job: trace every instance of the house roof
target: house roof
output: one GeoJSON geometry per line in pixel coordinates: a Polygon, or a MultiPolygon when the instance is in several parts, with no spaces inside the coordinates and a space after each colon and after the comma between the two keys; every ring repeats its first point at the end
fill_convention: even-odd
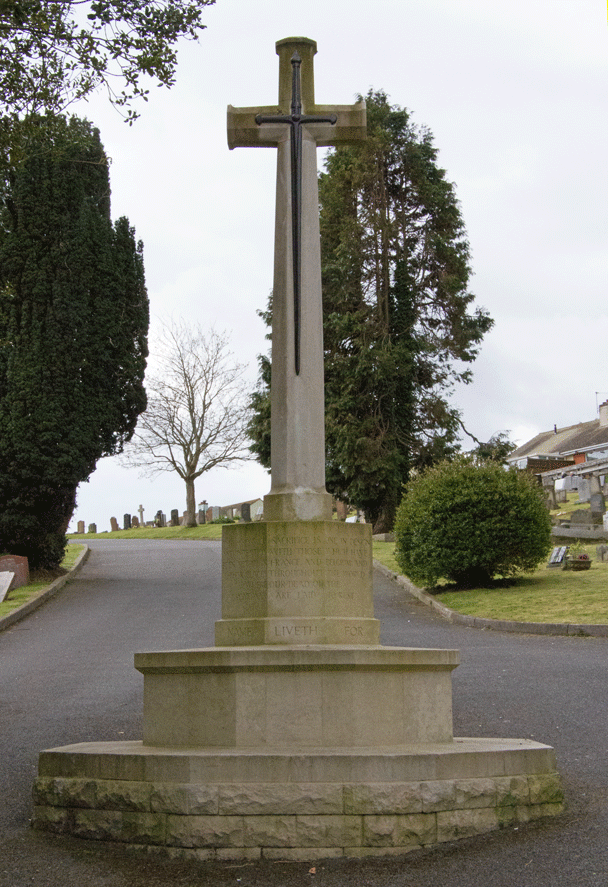
{"type": "Polygon", "coordinates": [[[599,418],[594,420],[554,430],[541,433],[509,454],[508,462],[513,462],[525,457],[540,456],[565,456],[580,452],[608,447],[608,425],[600,425],[599,418]]]}

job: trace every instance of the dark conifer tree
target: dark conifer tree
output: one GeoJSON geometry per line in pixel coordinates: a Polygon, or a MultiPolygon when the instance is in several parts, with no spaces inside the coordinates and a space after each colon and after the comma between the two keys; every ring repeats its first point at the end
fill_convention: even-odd
{"type": "Polygon", "coordinates": [[[86,121],[48,115],[27,123],[17,165],[10,167],[1,185],[0,235],[0,549],[28,556],[32,568],[56,566],[64,553],[66,528],[73,513],[77,484],[88,479],[100,457],[118,453],[133,434],[138,415],[147,406],[143,382],[147,353],[148,307],[141,243],[137,244],[127,218],[111,224],[108,162],[97,131],[86,121]]]}
{"type": "MultiPolygon", "coordinates": [[[[474,297],[468,290],[470,271],[468,242],[455,191],[436,162],[437,154],[430,131],[414,126],[407,111],[391,104],[383,91],[367,94],[368,139],[356,147],[341,147],[330,150],[319,183],[323,291],[326,398],[327,488],[332,494],[363,509],[378,532],[390,530],[408,473],[458,450],[459,414],[448,399],[455,382],[469,382],[472,374],[466,365],[475,359],[481,339],[493,324],[483,309],[470,310],[474,297]]],[[[261,384],[252,401],[257,416],[250,425],[254,451],[262,461],[267,454],[264,391],[264,363],[261,384]]]]}

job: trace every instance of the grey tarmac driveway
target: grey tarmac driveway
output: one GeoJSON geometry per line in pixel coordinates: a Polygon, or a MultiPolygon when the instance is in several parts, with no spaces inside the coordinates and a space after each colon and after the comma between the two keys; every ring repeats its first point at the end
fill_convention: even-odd
{"type": "Polygon", "coordinates": [[[120,847],[55,837],[32,831],[27,824],[31,810],[30,794],[40,749],[81,741],[141,737],[141,677],[131,666],[134,651],[213,645],[213,623],[220,613],[220,543],[93,541],[91,555],[81,574],[38,610],[0,635],[0,887],[225,887],[301,887],[444,887],[608,887],[608,639],[529,636],[497,633],[448,624],[381,575],[375,575],[375,603],[385,645],[459,648],[462,664],[454,673],[454,723],[456,735],[534,738],[555,746],[569,807],[563,817],[392,859],[312,861],[308,863],[184,864],[133,854],[120,847]]]}

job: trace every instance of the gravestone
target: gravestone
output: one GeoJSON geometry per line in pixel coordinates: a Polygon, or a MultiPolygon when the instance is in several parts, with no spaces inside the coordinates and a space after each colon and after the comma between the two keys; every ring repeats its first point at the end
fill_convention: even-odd
{"type": "Polygon", "coordinates": [[[251,522],[251,507],[250,503],[246,502],[241,505],[241,519],[245,522],[251,522]]]}
{"type": "Polygon", "coordinates": [[[591,486],[589,478],[579,477],[578,484],[578,501],[582,503],[590,502],[589,501],[591,493],[591,486]]]}
{"type": "Polygon", "coordinates": [[[219,506],[212,506],[210,510],[211,510],[211,520],[218,520],[220,517],[220,510],[219,506]]]}
{"type": "Polygon", "coordinates": [[[592,519],[594,523],[602,523],[604,513],[606,512],[605,501],[603,494],[598,492],[593,492],[590,496],[590,508],[592,519]]]}
{"type": "Polygon", "coordinates": [[[179,852],[180,858],[309,859],[315,856],[393,854],[498,828],[507,821],[526,821],[563,810],[552,750],[528,739],[453,739],[450,672],[458,665],[458,651],[380,646],[378,622],[373,615],[371,526],[332,521],[332,500],[325,490],[322,319],[316,146],[352,142],[366,137],[365,105],[319,106],[314,99],[313,60],[317,44],[303,37],[278,41],[280,95],[276,106],[228,109],[229,145],[277,147],[277,179],[271,385],[271,488],[264,500],[264,521],[226,525],[222,535],[222,618],[216,624],[215,647],[135,654],[135,667],[144,675],[144,743],[86,743],[42,753],[34,819],[36,827],[137,844],[155,844],[179,852]],[[518,814],[505,814],[502,799],[512,796],[518,814]]]}
{"type": "Polygon", "coordinates": [[[336,500],[336,516],[337,520],[341,521],[345,521],[348,514],[349,506],[344,502],[340,500],[336,500]]]}
{"type": "Polygon", "coordinates": [[[140,526],[140,522],[138,517],[134,515],[131,519],[131,527],[134,528],[139,528],[140,526]]]}
{"type": "Polygon", "coordinates": [[[178,527],[180,524],[180,520],[179,513],[178,509],[172,509],[170,513],[170,526],[174,527],[178,527]]]}
{"type": "Polygon", "coordinates": [[[77,533],[80,534],[84,534],[85,532],[85,523],[83,520],[79,520],[77,524],[77,533]]]}
{"type": "Polygon", "coordinates": [[[160,528],[166,527],[166,515],[161,511],[163,510],[158,510],[155,516],[155,525],[160,528]]]}
{"type": "Polygon", "coordinates": [[[123,530],[127,530],[131,529],[131,515],[125,513],[123,516],[123,530]]]}
{"type": "Polygon", "coordinates": [[[95,523],[91,523],[88,527],[88,533],[91,534],[96,534],[97,532],[97,526],[95,523]]]}
{"type": "Polygon", "coordinates": [[[591,509],[578,509],[570,513],[570,526],[590,526],[592,523],[591,509]]]}
{"type": "Polygon", "coordinates": [[[111,517],[110,519],[111,527],[111,531],[114,532],[119,531],[119,527],[117,519],[115,517],[111,517]]]}
{"type": "Polygon", "coordinates": [[[568,546],[558,546],[554,547],[550,556],[547,566],[550,567],[560,567],[563,565],[563,561],[568,549],[568,546]]]}
{"type": "Polygon", "coordinates": [[[30,579],[28,558],[24,556],[12,555],[4,555],[0,557],[0,571],[10,571],[14,573],[14,578],[12,582],[11,590],[21,587],[28,584],[30,579]]]}
{"type": "Polygon", "coordinates": [[[204,510],[203,509],[199,509],[197,516],[197,521],[199,525],[202,525],[206,523],[206,514],[204,510]]]}
{"type": "Polygon", "coordinates": [[[546,498],[547,507],[551,510],[556,508],[557,504],[554,482],[552,478],[546,479],[544,478],[542,482],[543,488],[546,498]]]}
{"type": "Polygon", "coordinates": [[[603,562],[608,562],[608,545],[602,544],[596,546],[596,557],[598,561],[603,562]]]}
{"type": "Polygon", "coordinates": [[[142,505],[140,504],[139,509],[138,507],[139,521],[141,526],[145,526],[144,517],[144,509],[142,505]]]}
{"type": "Polygon", "coordinates": [[[0,603],[2,603],[6,598],[11,588],[12,582],[14,578],[15,574],[11,571],[0,571],[0,603]]]}

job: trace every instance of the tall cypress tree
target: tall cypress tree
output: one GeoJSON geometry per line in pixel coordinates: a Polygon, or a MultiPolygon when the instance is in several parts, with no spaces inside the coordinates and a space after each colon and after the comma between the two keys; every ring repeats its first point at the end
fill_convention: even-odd
{"type": "MultiPolygon", "coordinates": [[[[367,98],[368,139],[356,147],[342,146],[329,151],[319,185],[324,324],[326,420],[326,479],[329,492],[363,509],[378,533],[390,529],[409,473],[456,451],[460,416],[448,399],[455,382],[468,382],[472,376],[466,365],[475,359],[481,339],[493,322],[483,309],[470,310],[474,297],[468,290],[470,271],[468,242],[455,191],[440,167],[430,131],[414,126],[407,111],[389,103],[386,93],[369,91],[367,98]]],[[[261,384],[252,402],[256,415],[250,426],[254,451],[262,461],[267,458],[264,386],[269,376],[263,360],[261,384]]]]}
{"type": "Polygon", "coordinates": [[[143,382],[147,354],[148,302],[144,277],[142,247],[125,217],[111,224],[108,162],[97,130],[84,120],[49,115],[28,121],[18,153],[19,165],[9,166],[2,185],[0,219],[0,549],[28,556],[31,567],[54,567],[62,557],[67,526],[73,512],[77,485],[89,477],[100,457],[120,452],[133,433],[138,415],[147,406],[143,382]]]}

